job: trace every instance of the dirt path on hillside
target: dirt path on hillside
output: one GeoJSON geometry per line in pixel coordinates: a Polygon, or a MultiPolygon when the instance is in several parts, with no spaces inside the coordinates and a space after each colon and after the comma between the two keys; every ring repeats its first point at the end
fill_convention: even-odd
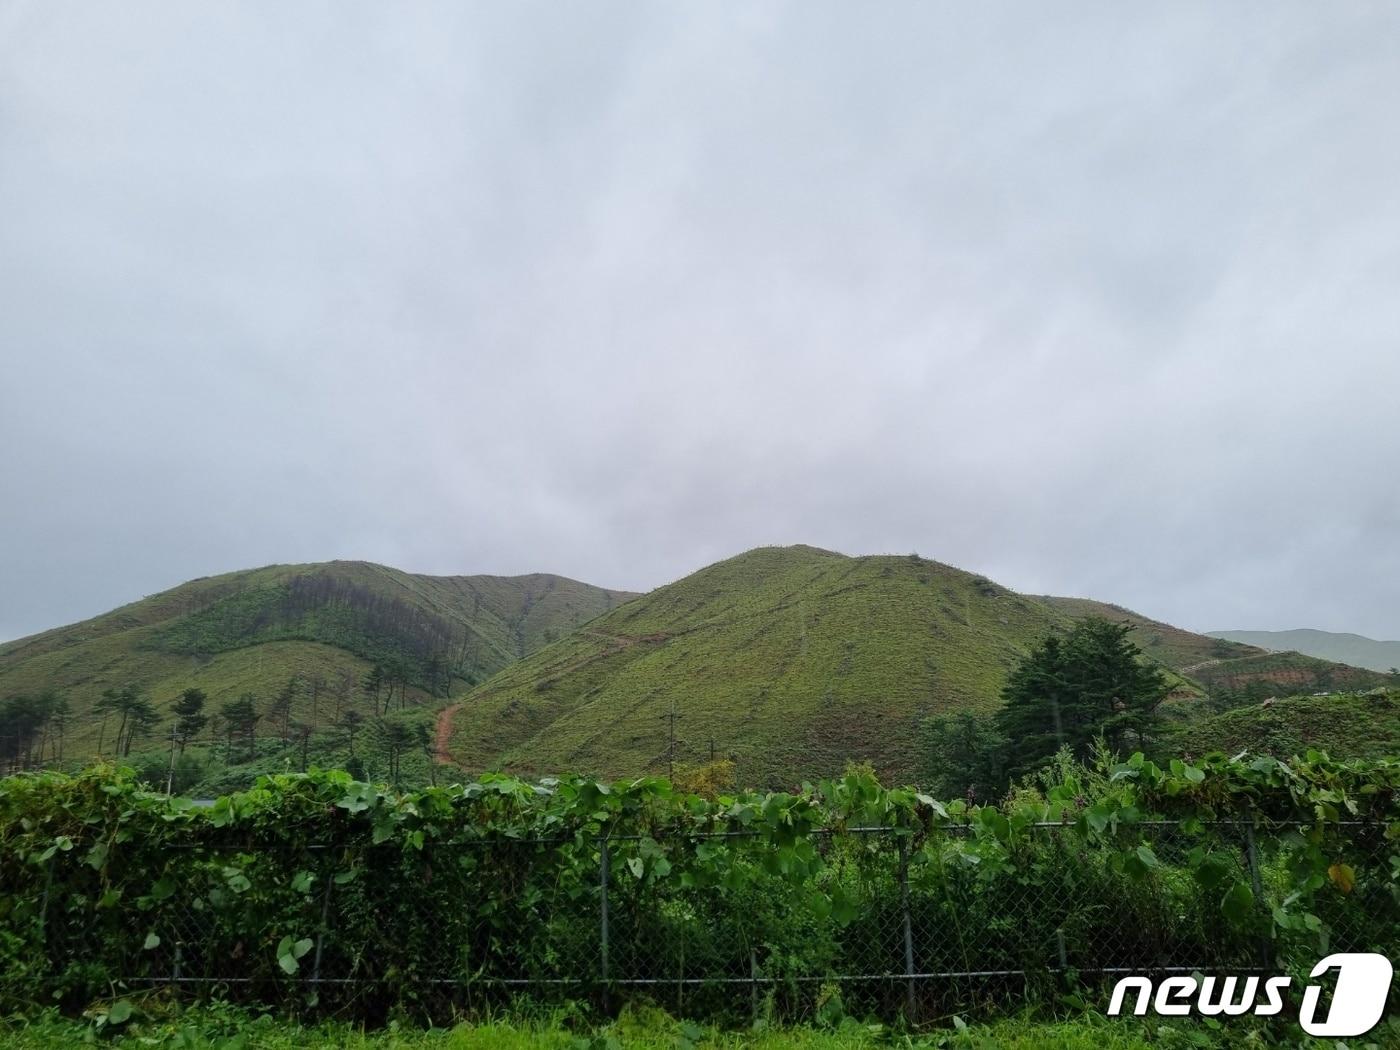
{"type": "MultiPolygon", "coordinates": [[[[597,660],[611,656],[642,643],[656,644],[667,640],[671,636],[663,632],[640,636],[606,635],[595,632],[585,632],[606,643],[602,650],[559,668],[551,669],[551,676],[555,677],[572,672],[597,660]]],[[[433,750],[434,760],[440,764],[456,764],[450,750],[455,714],[464,706],[464,702],[457,702],[441,710],[436,718],[433,750]]]]}
{"type": "Polygon", "coordinates": [[[1182,667],[1177,670],[1178,674],[1188,675],[1212,666],[1218,665],[1224,662],[1224,658],[1217,658],[1182,667]]]}
{"type": "Polygon", "coordinates": [[[1226,663],[1239,662],[1264,656],[1275,655],[1270,651],[1261,649],[1255,652],[1247,652],[1235,655],[1207,660],[1177,669],[1177,673],[1185,675],[1226,663]]]}
{"type": "Polygon", "coordinates": [[[434,748],[434,760],[440,764],[455,764],[450,751],[450,743],[455,713],[464,705],[460,702],[448,706],[441,711],[437,717],[435,725],[434,748]]]}

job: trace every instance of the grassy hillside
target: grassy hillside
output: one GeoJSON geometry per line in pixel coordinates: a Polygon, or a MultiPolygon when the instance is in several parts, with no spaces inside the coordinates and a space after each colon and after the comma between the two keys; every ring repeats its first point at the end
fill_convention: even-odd
{"type": "MultiPolygon", "coordinates": [[[[676,711],[674,759],[679,763],[703,762],[712,753],[735,760],[740,782],[781,784],[840,770],[849,759],[870,759],[882,774],[906,779],[917,769],[920,723],[931,715],[960,710],[992,711],[1009,668],[1038,640],[1092,610],[1068,600],[1052,602],[1016,594],[979,576],[913,556],[850,557],[809,547],[762,548],[714,565],[621,606],[576,634],[503,671],[465,697],[453,713],[452,755],[470,770],[496,766],[533,774],[573,768],[612,776],[667,769],[671,707],[676,711]]],[[[1146,646],[1178,665],[1228,645],[1143,620],[1146,646]]]]}
{"type": "MultiPolygon", "coordinates": [[[[729,757],[742,783],[782,785],[840,770],[850,760],[870,760],[883,775],[905,779],[917,773],[923,720],[935,714],[996,709],[1006,674],[1036,641],[1090,614],[1133,623],[1145,654],[1177,675],[1181,699],[1210,693],[1233,706],[1277,694],[1368,688],[1387,679],[1378,673],[1192,634],[1115,606],[1087,600],[1019,595],[971,573],[913,556],[850,557],[806,546],[752,550],[640,597],[553,577],[428,577],[361,562],[276,566],[196,580],[91,620],[0,645],[0,700],[58,690],[73,710],[61,739],[66,762],[112,754],[112,729],[93,708],[104,690],[134,685],[166,719],[139,740],[129,760],[154,769],[166,761],[170,703],[188,686],[209,694],[208,715],[247,692],[256,695],[263,721],[246,747],[213,722],[191,745],[189,783],[235,786],[256,772],[356,759],[370,772],[386,769],[392,730],[363,684],[372,667],[388,669],[394,717],[408,734],[396,762],[413,783],[429,775],[432,753],[476,771],[494,766],[537,775],[576,769],[615,777],[729,757]],[[269,703],[294,675],[299,683],[286,718],[275,718],[269,703]],[[338,722],[352,708],[367,720],[354,741],[338,722]],[[429,733],[426,721],[454,695],[447,713],[429,733]]],[[[24,755],[57,753],[56,731],[49,727],[24,755]]]]}
{"type": "Polygon", "coordinates": [[[1271,651],[1291,651],[1318,658],[1386,673],[1400,667],[1400,641],[1380,641],[1354,634],[1305,629],[1285,631],[1231,631],[1207,632],[1213,637],[1237,641],[1271,651]]]}
{"type": "Polygon", "coordinates": [[[1192,721],[1177,728],[1172,737],[1172,751],[1197,757],[1215,749],[1232,755],[1242,751],[1284,758],[1303,753],[1310,748],[1325,751],[1338,758],[1382,758],[1400,753],[1400,691],[1359,694],[1343,694],[1320,697],[1305,696],[1276,699],[1267,704],[1253,704],[1192,721]]]}
{"type": "Polygon", "coordinates": [[[1319,659],[1294,652],[1263,653],[1215,661],[1189,668],[1189,675],[1213,695],[1243,694],[1259,700],[1265,696],[1367,689],[1387,685],[1389,676],[1376,672],[1319,659]]]}
{"type": "Polygon", "coordinates": [[[63,742],[65,759],[95,756],[103,727],[92,708],[105,689],[134,685],[162,709],[183,689],[195,685],[210,694],[210,714],[224,701],[248,691],[267,699],[297,674],[308,684],[297,699],[294,717],[322,721],[334,705],[356,702],[363,677],[375,663],[393,668],[402,684],[402,705],[431,701],[469,687],[631,596],[551,575],[444,577],[414,575],[369,562],[334,562],[321,564],[273,566],[192,581],[96,618],[0,645],[0,698],[57,690],[69,701],[73,714],[63,742]]]}
{"type": "Polygon", "coordinates": [[[1101,617],[1115,623],[1131,623],[1135,628],[1133,640],[1146,654],[1166,666],[1189,674],[1191,669],[1223,659],[1246,657],[1261,654],[1263,650],[1255,646],[1197,634],[1149,618],[1119,606],[1089,599],[1048,596],[1040,596],[1039,600],[1043,601],[1076,619],[1092,616],[1101,617]]]}

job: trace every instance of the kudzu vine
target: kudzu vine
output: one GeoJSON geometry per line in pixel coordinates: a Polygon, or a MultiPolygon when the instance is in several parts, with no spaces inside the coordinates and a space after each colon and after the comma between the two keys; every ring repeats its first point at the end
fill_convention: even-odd
{"type": "MultiPolygon", "coordinates": [[[[898,877],[906,878],[922,921],[937,926],[938,965],[973,969],[990,953],[1030,969],[1043,953],[1031,905],[1053,910],[1062,898],[1140,892],[1122,915],[1157,913],[1164,938],[1183,922],[1160,902],[1203,901],[1223,932],[1268,945],[1282,964],[1304,965],[1345,934],[1392,952],[1400,925],[1400,761],[1339,762],[1313,752],[1292,761],[1214,756],[1159,765],[1139,755],[1094,769],[1072,767],[993,806],[944,801],[855,772],[794,791],[702,798],[654,777],[610,784],[577,776],[528,782],[492,774],[474,782],[398,793],[333,772],[263,777],[251,790],[218,798],[210,808],[152,793],[127,770],[99,767],[74,776],[44,773],[0,780],[0,1004],[10,1009],[49,1002],[77,1010],[93,998],[169,974],[239,975],[248,996],[313,1005],[322,993],[304,982],[315,972],[375,983],[381,1002],[413,1003],[425,978],[447,974],[464,982],[600,973],[596,929],[600,860],[608,852],[615,924],[611,977],[642,969],[782,975],[835,973],[869,961],[851,956],[849,931],[869,927],[871,944],[899,925],[898,877]],[[1029,902],[1014,924],[998,913],[1013,893],[1029,902]],[[1170,858],[1150,829],[1173,822],[1170,858]]],[[[1097,918],[1065,913],[1046,920],[1062,951],[1126,924],[1121,915],[1097,918]]]]}

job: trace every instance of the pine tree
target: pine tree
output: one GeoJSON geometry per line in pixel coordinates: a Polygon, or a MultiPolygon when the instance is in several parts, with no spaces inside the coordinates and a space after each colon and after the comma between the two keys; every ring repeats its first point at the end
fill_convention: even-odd
{"type": "Polygon", "coordinates": [[[1127,638],[1133,626],[1090,617],[1077,624],[1065,638],[1053,636],[1041,641],[1013,672],[1002,694],[1005,705],[996,718],[997,729],[1007,738],[1007,769],[1013,777],[1037,768],[1066,745],[1077,759],[1088,759],[1096,736],[1102,735],[1111,749],[1143,748],[1156,730],[1158,708],[1169,692],[1169,683],[1158,669],[1142,662],[1140,650],[1127,638]]]}
{"type": "MultiPolygon", "coordinates": [[[[362,680],[362,689],[371,702],[371,710],[376,716],[379,712],[378,705],[379,697],[385,683],[385,669],[377,662],[362,680]]],[[[385,709],[387,713],[387,702],[385,709]]]]}
{"type": "Polygon", "coordinates": [[[50,716],[54,731],[54,747],[53,754],[56,761],[62,762],[64,744],[66,733],[72,722],[72,711],[71,706],[67,698],[56,694],[50,716]]]}
{"type": "Polygon", "coordinates": [[[437,786],[436,773],[437,764],[434,749],[434,739],[432,730],[428,723],[417,723],[414,728],[414,740],[426,759],[432,786],[437,786]]]}
{"type": "Polygon", "coordinates": [[[401,770],[402,755],[414,745],[414,732],[402,722],[380,722],[380,729],[391,780],[396,789],[400,786],[401,770]]]}
{"type": "Polygon", "coordinates": [[[208,724],[209,718],[203,713],[207,700],[207,695],[199,688],[186,688],[172,706],[172,711],[175,716],[174,735],[179,751],[183,755],[186,747],[203,729],[208,724]]]}
{"type": "Polygon", "coordinates": [[[120,752],[124,757],[130,755],[133,745],[138,738],[144,739],[149,736],[160,721],[159,716],[149,699],[138,694],[132,698],[125,711],[127,722],[125,740],[120,752]]]}
{"type": "Polygon", "coordinates": [[[967,711],[952,715],[929,719],[924,725],[924,752],[923,785],[938,797],[947,798],[966,796],[973,802],[985,802],[993,797],[1004,782],[1004,768],[1007,740],[998,732],[990,719],[979,718],[967,711]]]}
{"type": "Polygon", "coordinates": [[[268,712],[269,717],[279,726],[281,744],[285,745],[290,741],[291,725],[291,712],[295,701],[301,690],[301,681],[299,676],[293,675],[271,702],[268,712]]]}
{"type": "Polygon", "coordinates": [[[227,730],[228,738],[229,761],[232,762],[232,748],[235,737],[243,738],[246,750],[244,761],[251,761],[256,755],[256,724],[261,716],[257,710],[255,696],[251,693],[244,693],[236,700],[224,703],[220,712],[227,730]]]}
{"type": "Polygon", "coordinates": [[[349,709],[344,712],[340,721],[340,725],[345,735],[347,751],[347,762],[346,767],[349,771],[351,762],[358,762],[355,747],[356,737],[363,724],[363,717],[357,710],[349,709]]]}

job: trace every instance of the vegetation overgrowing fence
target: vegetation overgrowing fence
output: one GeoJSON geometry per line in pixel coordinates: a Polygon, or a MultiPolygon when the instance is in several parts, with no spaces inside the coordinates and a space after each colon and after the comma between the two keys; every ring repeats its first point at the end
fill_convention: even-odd
{"type": "Polygon", "coordinates": [[[641,993],[684,1015],[818,1017],[826,1010],[924,1019],[985,1004],[1063,1001],[1123,972],[1305,972],[1325,951],[1372,950],[1400,957],[1400,852],[1395,797],[1400,763],[1340,764],[1312,755],[1307,761],[1232,763],[1221,757],[1162,769],[1140,758],[1097,772],[1064,768],[1054,782],[1019,792],[1001,807],[946,804],[854,775],[796,793],[702,800],[653,779],[611,786],[580,779],[529,785],[508,777],[396,796],[338,774],[280,777],[203,809],[147,793],[118,772],[16,778],[1,785],[0,994],[10,1008],[40,1001],[77,1009],[94,999],[151,987],[372,1018],[405,1012],[429,1018],[488,1006],[515,995],[588,1000],[605,1009],[641,993]]]}

